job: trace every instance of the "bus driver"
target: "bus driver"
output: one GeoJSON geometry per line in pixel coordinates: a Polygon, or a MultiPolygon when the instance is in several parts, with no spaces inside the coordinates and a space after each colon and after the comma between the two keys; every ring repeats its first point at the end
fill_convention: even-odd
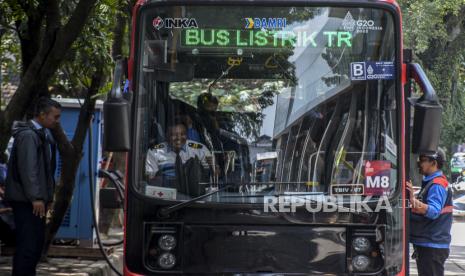
{"type": "Polygon", "coordinates": [[[208,169],[212,161],[211,154],[205,145],[187,139],[187,130],[185,125],[181,122],[177,122],[168,126],[167,131],[168,142],[164,142],[154,146],[148,151],[146,159],[146,174],[151,182],[155,181],[157,186],[172,186],[174,182],[179,192],[187,194],[198,194],[189,190],[189,181],[194,180],[191,174],[199,171],[199,169],[194,169],[193,164],[201,164],[196,168],[208,169]]]}

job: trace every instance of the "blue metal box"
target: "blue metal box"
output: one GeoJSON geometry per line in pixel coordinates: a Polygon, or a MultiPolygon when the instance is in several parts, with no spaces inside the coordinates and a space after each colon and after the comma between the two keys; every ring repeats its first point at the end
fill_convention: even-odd
{"type": "MultiPolygon", "coordinates": [[[[88,133],[83,146],[83,156],[76,175],[74,192],[72,202],[70,207],[55,238],[58,239],[68,239],[79,240],[80,246],[91,246],[94,235],[91,204],[89,180],[88,161],[89,148],[88,145],[89,134],[88,133]]],[[[73,138],[80,111],[80,103],[75,99],[58,99],[62,107],[61,124],[69,140],[73,138]]],[[[98,181],[97,175],[98,165],[101,155],[101,136],[102,104],[98,103],[96,106],[94,118],[92,125],[93,142],[92,147],[92,161],[94,185],[97,185],[98,181]]],[[[61,159],[58,154],[56,177],[59,178],[61,171],[61,159]]]]}

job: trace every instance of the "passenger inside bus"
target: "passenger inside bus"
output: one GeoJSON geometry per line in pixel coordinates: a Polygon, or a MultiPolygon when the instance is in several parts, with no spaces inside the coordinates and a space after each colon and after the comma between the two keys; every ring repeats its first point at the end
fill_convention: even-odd
{"type": "Polygon", "coordinates": [[[204,139],[208,141],[208,143],[211,147],[211,150],[222,150],[222,145],[221,140],[219,136],[219,130],[220,128],[216,113],[219,103],[217,98],[210,93],[203,93],[197,97],[197,112],[195,113],[197,121],[205,131],[204,134],[204,139]]]}
{"type": "Polygon", "coordinates": [[[149,184],[163,187],[176,188],[178,192],[194,197],[203,194],[199,185],[202,179],[208,178],[208,174],[209,168],[212,163],[211,153],[206,146],[200,143],[187,139],[187,128],[182,122],[177,121],[167,127],[167,134],[168,142],[164,142],[156,145],[149,149],[146,159],[146,175],[149,177],[149,184]]]}
{"type": "Polygon", "coordinates": [[[198,96],[197,100],[197,104],[198,112],[205,125],[209,131],[215,130],[219,129],[219,125],[218,121],[216,117],[217,116],[216,111],[217,111],[219,102],[217,97],[214,96],[210,93],[203,93],[198,96]]]}
{"type": "Polygon", "coordinates": [[[251,168],[249,157],[249,149],[247,140],[240,136],[234,131],[235,123],[227,116],[221,116],[222,114],[217,112],[219,100],[210,93],[204,93],[199,95],[197,103],[199,114],[207,130],[211,134],[215,153],[216,151],[220,156],[218,164],[224,175],[223,181],[241,183],[249,181],[251,168]]]}
{"type": "Polygon", "coordinates": [[[190,116],[191,115],[185,114],[181,114],[175,117],[179,118],[177,119],[183,122],[187,129],[187,139],[190,140],[201,143],[202,142],[200,133],[198,127],[194,125],[194,122],[190,116]]]}

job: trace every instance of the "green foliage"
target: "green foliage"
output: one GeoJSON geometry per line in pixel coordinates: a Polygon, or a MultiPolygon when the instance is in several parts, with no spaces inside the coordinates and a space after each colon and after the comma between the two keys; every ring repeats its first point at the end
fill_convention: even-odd
{"type": "Polygon", "coordinates": [[[0,2],[0,19],[1,25],[5,28],[12,28],[12,23],[16,21],[21,21],[26,19],[26,14],[18,2],[19,1],[14,1],[10,0],[8,1],[4,1],[0,2]]]}
{"type": "MultiPolygon", "coordinates": [[[[105,76],[104,81],[101,85],[101,89],[107,90],[111,85],[111,75],[113,64],[111,53],[114,36],[115,19],[117,15],[124,15],[125,21],[129,19],[126,11],[128,3],[122,0],[98,0],[82,32],[72,46],[58,70],[49,82],[53,94],[59,94],[64,97],[83,97],[86,90],[90,86],[93,74],[102,68],[105,76]]],[[[28,11],[36,9],[45,2],[36,0],[19,1],[9,0],[0,2],[0,61],[1,67],[12,75],[21,75],[21,50],[19,36],[26,34],[21,30],[27,27],[28,11]]],[[[75,10],[78,1],[59,1],[60,23],[64,26],[75,10]]],[[[10,81],[7,75],[3,75],[2,83],[10,81]]],[[[129,47],[125,45],[123,52],[128,55],[129,47]]],[[[129,44],[127,38],[123,43],[129,44]]],[[[126,34],[129,29],[125,28],[126,34]]],[[[6,104],[3,100],[1,104],[6,104]]]]}
{"type": "Polygon", "coordinates": [[[448,16],[460,16],[459,11],[465,3],[465,0],[433,0],[399,0],[403,13],[403,20],[404,42],[405,46],[413,49],[415,53],[420,54],[430,47],[430,42],[434,39],[442,39],[447,40],[449,35],[445,21],[448,16]]]}
{"type": "Polygon", "coordinates": [[[9,73],[2,76],[2,83],[10,82],[11,81],[10,77],[13,75],[19,75],[21,67],[19,61],[21,57],[20,55],[19,42],[17,38],[11,30],[5,30],[5,33],[1,37],[0,42],[0,66],[4,71],[9,73]]]}
{"type": "Polygon", "coordinates": [[[56,74],[53,83],[59,88],[55,93],[63,93],[67,96],[82,97],[81,91],[85,91],[91,84],[91,80],[94,73],[100,68],[104,68],[103,72],[106,76],[105,83],[101,83],[102,87],[111,87],[111,71],[113,67],[113,62],[111,54],[111,48],[113,40],[113,30],[115,23],[114,19],[118,10],[118,1],[112,0],[102,0],[98,2],[81,34],[72,46],[65,61],[56,74]]]}
{"type": "MultiPolygon", "coordinates": [[[[0,73],[2,74],[0,77],[1,82],[0,84],[0,88],[6,84],[11,82],[13,76],[20,74],[21,68],[19,61],[21,59],[20,54],[19,42],[15,34],[15,30],[12,23],[15,18],[22,18],[24,15],[19,8],[17,11],[12,10],[6,2],[0,2],[0,73]]],[[[3,91],[0,89],[0,111],[4,110],[7,103],[3,99],[3,91]]]]}
{"type": "Polygon", "coordinates": [[[465,0],[400,0],[400,4],[403,12],[403,20],[404,42],[405,47],[413,49],[415,54],[414,60],[422,65],[434,87],[444,108],[441,141],[442,146],[448,149],[450,154],[453,145],[465,142],[465,114],[464,110],[465,104],[465,76],[464,72],[465,64],[465,47],[463,46],[465,23],[464,15],[465,11],[465,0]]]}
{"type": "Polygon", "coordinates": [[[458,92],[456,98],[452,99],[451,103],[449,107],[443,114],[443,126],[441,136],[442,144],[446,147],[450,149],[454,144],[460,144],[465,142],[465,98],[465,64],[463,60],[463,54],[462,57],[462,62],[459,63],[457,71],[459,72],[458,77],[456,83],[458,92]]]}

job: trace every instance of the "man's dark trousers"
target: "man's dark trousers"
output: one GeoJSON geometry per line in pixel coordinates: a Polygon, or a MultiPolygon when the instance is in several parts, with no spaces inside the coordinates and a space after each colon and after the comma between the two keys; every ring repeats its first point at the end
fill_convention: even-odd
{"type": "Polygon", "coordinates": [[[32,204],[27,202],[11,202],[11,206],[13,210],[16,227],[16,249],[13,261],[13,271],[12,276],[36,276],[36,266],[40,259],[44,242],[45,230],[45,218],[41,218],[33,214],[32,204]]]}
{"type": "Polygon", "coordinates": [[[449,248],[434,248],[418,246],[415,246],[415,250],[417,255],[416,259],[418,272],[418,276],[444,276],[444,264],[449,255],[449,248]]]}

